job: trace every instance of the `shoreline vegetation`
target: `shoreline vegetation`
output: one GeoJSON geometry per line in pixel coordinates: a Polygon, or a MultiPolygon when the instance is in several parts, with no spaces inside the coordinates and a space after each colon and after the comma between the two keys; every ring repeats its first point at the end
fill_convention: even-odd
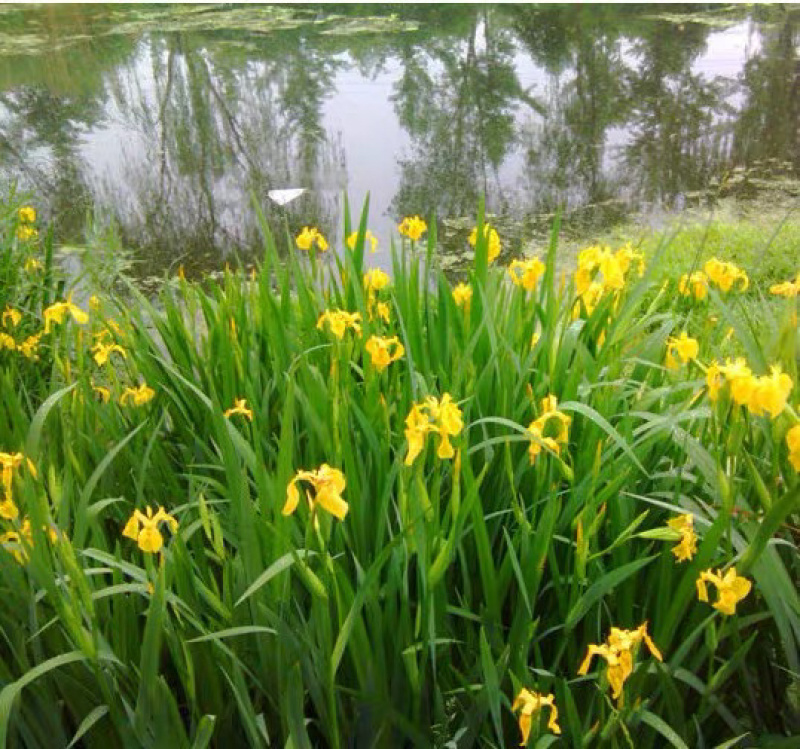
{"type": "Polygon", "coordinates": [[[559,218],[546,248],[512,260],[480,205],[468,240],[475,257],[462,278],[448,278],[437,256],[437,222],[431,217],[405,216],[390,249],[391,270],[370,267],[369,201],[355,223],[346,207],[341,237],[325,236],[311,224],[285,240],[290,252],[283,256],[257,204],[265,250],[256,267],[194,282],[177,273],[151,299],[121,274],[81,296],[58,263],[51,230],[39,220],[34,203],[13,195],[0,206],[0,582],[5,600],[0,628],[0,747],[174,747],[239,746],[324,747],[790,747],[800,732],[800,556],[800,389],[797,368],[798,224],[787,220],[768,235],[757,222],[712,220],[634,242],[625,239],[582,245],[567,268],[559,257],[559,218]]]}

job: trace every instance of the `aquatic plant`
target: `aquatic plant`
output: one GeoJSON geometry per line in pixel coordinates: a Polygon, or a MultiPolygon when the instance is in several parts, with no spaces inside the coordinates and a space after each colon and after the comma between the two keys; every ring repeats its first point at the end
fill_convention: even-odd
{"type": "Polygon", "coordinates": [[[568,745],[625,747],[704,746],[742,736],[788,735],[796,728],[798,651],[798,417],[796,297],[788,294],[772,340],[734,325],[741,361],[713,362],[712,351],[725,330],[697,323],[705,315],[734,321],[732,306],[757,285],[708,283],[701,295],[679,291],[686,266],[665,282],[630,247],[587,247],[571,275],[556,275],[557,221],[541,262],[502,267],[478,211],[474,266],[456,289],[436,266],[436,219],[430,216],[392,249],[390,281],[366,270],[368,210],[316,259],[288,240],[289,255],[281,258],[265,222],[263,263],[252,275],[227,270],[219,282],[166,284],[155,304],[131,286],[134,304],[103,294],[86,307],[57,282],[46,238],[19,238],[17,205],[0,213],[0,269],[12,282],[1,287],[2,329],[14,345],[0,347],[0,443],[6,511],[0,520],[0,582],[4,596],[0,744],[23,746],[444,746],[568,745]],[[38,340],[33,360],[21,350],[32,336],[38,340]],[[369,314],[379,296],[391,314],[369,314]],[[333,272],[313,272],[320,260],[333,272]]]}

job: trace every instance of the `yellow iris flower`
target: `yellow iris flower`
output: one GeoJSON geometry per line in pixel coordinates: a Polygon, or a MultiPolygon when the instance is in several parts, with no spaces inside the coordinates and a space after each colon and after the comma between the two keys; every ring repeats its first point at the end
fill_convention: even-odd
{"type": "Polygon", "coordinates": [[[107,363],[111,354],[115,352],[119,353],[125,359],[127,356],[125,349],[121,346],[117,344],[106,344],[99,340],[92,348],[92,354],[98,366],[102,366],[107,363]]]}
{"type": "Polygon", "coordinates": [[[107,404],[110,400],[111,394],[109,388],[92,384],[92,390],[99,395],[102,402],[107,404]]]}
{"type": "Polygon", "coordinates": [[[681,364],[685,364],[696,358],[699,352],[699,344],[697,340],[688,336],[683,330],[678,338],[670,337],[667,341],[668,356],[672,362],[676,354],[681,364]]]}
{"type": "Polygon", "coordinates": [[[38,230],[34,227],[27,224],[20,224],[16,230],[16,235],[18,239],[24,242],[38,237],[38,230]]]}
{"type": "Polygon", "coordinates": [[[715,257],[705,263],[704,270],[709,279],[718,286],[724,292],[730,291],[734,285],[738,283],[740,291],[745,291],[749,285],[749,280],[747,274],[733,263],[720,261],[715,257]]]}
{"type": "Polygon", "coordinates": [[[50,327],[53,323],[62,324],[67,314],[71,315],[74,320],[77,324],[83,325],[87,323],[89,319],[88,314],[78,306],[72,303],[71,297],[64,301],[55,303],[43,311],[45,326],[44,330],[45,334],[50,333],[50,327]]]}
{"type": "Polygon", "coordinates": [[[445,393],[440,400],[432,396],[428,396],[423,403],[413,404],[411,410],[407,416],[405,434],[408,444],[408,450],[405,462],[405,466],[411,466],[424,447],[425,439],[428,433],[437,433],[440,439],[436,455],[441,459],[451,459],[455,453],[449,437],[457,436],[463,428],[462,412],[449,394],[445,393]]]}
{"type": "Polygon", "coordinates": [[[314,491],[314,496],[307,490],[306,494],[312,513],[319,506],[340,520],[344,519],[349,510],[349,504],[340,496],[347,486],[344,475],[341,471],[323,463],[316,471],[299,470],[287,487],[286,501],[281,513],[286,517],[295,512],[299,502],[299,491],[296,483],[303,481],[311,484],[314,491]]]}
{"type": "Polygon", "coordinates": [[[37,475],[36,470],[32,462],[20,452],[12,453],[0,452],[0,484],[3,490],[3,499],[0,503],[0,517],[10,520],[15,519],[18,515],[18,509],[13,500],[12,484],[14,472],[19,470],[23,466],[27,467],[33,477],[37,475]]]}
{"type": "Polygon", "coordinates": [[[680,278],[679,285],[679,292],[684,296],[693,296],[697,300],[701,300],[705,299],[708,293],[708,276],[702,271],[696,271],[689,274],[685,274],[680,278]]]}
{"type": "Polygon", "coordinates": [[[533,437],[528,449],[530,462],[532,464],[545,447],[558,455],[561,451],[561,445],[567,443],[569,439],[569,427],[571,423],[571,417],[558,410],[558,398],[551,394],[541,400],[540,405],[541,415],[529,424],[528,431],[532,433],[533,437]],[[548,423],[554,424],[555,430],[548,429],[548,423]]]}
{"type": "Polygon", "coordinates": [[[127,387],[123,392],[120,398],[120,405],[125,405],[130,401],[136,406],[144,405],[154,398],[156,392],[145,383],[141,383],[138,387],[127,387]]]}
{"type": "Polygon", "coordinates": [[[8,327],[7,323],[10,322],[10,327],[16,327],[22,319],[22,314],[17,310],[9,305],[7,305],[2,315],[2,324],[4,327],[8,327]]]}
{"type": "Polygon", "coordinates": [[[770,374],[762,376],[755,376],[743,358],[738,358],[732,361],[729,358],[723,366],[713,361],[706,370],[706,381],[710,400],[715,401],[718,397],[719,392],[726,382],[730,387],[731,396],[736,404],[746,406],[751,413],[756,416],[767,414],[772,418],[776,418],[783,412],[794,384],[790,376],[782,371],[780,365],[773,365],[770,369],[770,374]]]}
{"type": "Polygon", "coordinates": [[[627,275],[635,262],[639,278],[644,275],[645,267],[644,253],[634,250],[629,242],[618,249],[614,255],[622,271],[623,275],[627,275]]]}
{"type": "Polygon", "coordinates": [[[235,414],[239,414],[245,416],[249,421],[253,420],[253,411],[247,407],[246,399],[235,399],[234,406],[228,409],[224,412],[224,416],[227,418],[235,414]]]}
{"type": "MultiPolygon", "coordinates": [[[[644,273],[644,256],[627,244],[614,252],[606,245],[595,245],[584,248],[578,255],[578,266],[575,276],[576,291],[586,308],[590,315],[605,292],[620,292],[624,287],[627,275],[635,262],[639,275],[644,273]]],[[[577,305],[579,313],[581,307],[577,305]]]]}
{"type": "Polygon", "coordinates": [[[178,531],[178,521],[160,506],[154,515],[152,509],[148,506],[145,514],[136,509],[123,529],[122,535],[136,541],[142,551],[150,553],[157,553],[163,547],[163,537],[158,525],[166,523],[173,535],[178,531]]]}
{"type": "Polygon", "coordinates": [[[21,207],[18,212],[18,218],[21,223],[31,223],[35,222],[37,217],[35,209],[31,206],[27,205],[21,207]]]}
{"type": "Polygon", "coordinates": [[[465,311],[468,311],[471,305],[471,301],[473,294],[472,288],[468,284],[460,283],[452,290],[453,298],[457,306],[464,307],[465,311]]]}
{"type": "Polygon", "coordinates": [[[771,286],[769,290],[771,294],[791,298],[797,297],[800,292],[800,274],[799,272],[794,280],[785,282],[771,286]]]}
{"type": "Polygon", "coordinates": [[[418,241],[427,230],[427,225],[425,221],[418,216],[405,217],[397,228],[400,234],[407,237],[413,241],[418,241]]]}
{"type": "Polygon", "coordinates": [[[522,688],[514,701],[512,707],[513,712],[520,711],[518,720],[521,734],[520,746],[526,746],[530,735],[532,723],[532,717],[545,707],[550,707],[550,714],[548,722],[548,729],[557,735],[561,734],[561,729],[558,724],[558,713],[553,694],[544,695],[522,688]]]}
{"type": "Polygon", "coordinates": [[[719,396],[719,392],[726,382],[722,367],[715,361],[708,365],[706,372],[706,383],[708,391],[709,399],[713,402],[717,400],[719,396]]]}
{"type": "Polygon", "coordinates": [[[696,582],[699,601],[708,602],[707,583],[711,583],[717,588],[718,600],[711,605],[725,615],[734,615],[737,603],[748,595],[752,587],[752,582],[743,577],[738,576],[734,567],[730,567],[723,575],[719,569],[716,573],[711,569],[701,572],[696,582]]]}
{"type": "Polygon", "coordinates": [[[780,365],[773,365],[770,370],[770,374],[755,379],[754,386],[748,402],[748,407],[755,416],[767,412],[774,420],[783,410],[793,386],[793,382],[790,376],[782,371],[780,365]]]}
{"type": "Polygon", "coordinates": [[[370,320],[374,320],[376,316],[382,319],[388,324],[389,320],[389,306],[387,303],[378,301],[377,296],[378,292],[384,289],[390,284],[391,280],[388,274],[381,270],[376,268],[368,271],[363,277],[363,282],[364,288],[367,294],[367,312],[370,320]]]}
{"type": "MultiPolygon", "coordinates": [[[[366,230],[364,238],[364,243],[369,244],[371,253],[375,253],[377,251],[378,239],[374,236],[370,230],[366,230]]],[[[356,243],[358,236],[358,232],[352,232],[347,238],[346,242],[347,246],[351,251],[355,249],[356,243]]]]}
{"type": "Polygon", "coordinates": [[[366,350],[370,354],[373,366],[380,372],[386,368],[393,362],[398,360],[403,357],[405,351],[397,336],[390,338],[385,338],[373,335],[367,342],[365,346],[366,350]]]}
{"type": "MultiPolygon", "coordinates": [[[[488,263],[490,264],[500,255],[502,247],[500,238],[498,232],[487,222],[484,226],[484,234],[488,239],[488,263]]],[[[469,244],[473,247],[477,245],[478,230],[477,226],[473,228],[468,240],[469,244]]]]}
{"type": "MultiPolygon", "coordinates": [[[[25,518],[18,532],[16,531],[9,531],[0,535],[0,545],[7,551],[12,554],[18,564],[23,565],[27,563],[28,557],[26,546],[22,544],[23,538],[29,548],[33,546],[33,533],[29,518],[25,518]]],[[[52,544],[58,542],[58,531],[52,526],[42,526],[52,544]]]]}
{"type": "Polygon", "coordinates": [[[347,329],[352,329],[359,337],[361,334],[361,316],[358,312],[352,313],[342,310],[327,310],[319,317],[316,328],[321,330],[327,322],[330,331],[339,341],[343,339],[347,329]]]}
{"type": "Polygon", "coordinates": [[[377,318],[382,319],[387,325],[390,321],[390,308],[388,303],[372,299],[368,299],[368,310],[369,318],[371,321],[377,318]]]}
{"type": "Polygon", "coordinates": [[[369,294],[383,289],[389,285],[391,281],[390,276],[382,270],[377,267],[366,272],[363,277],[363,283],[365,291],[369,294]]]}
{"type": "Polygon", "coordinates": [[[587,675],[592,659],[596,656],[604,658],[607,664],[606,673],[608,682],[612,689],[612,697],[619,700],[622,696],[624,683],[633,671],[633,657],[640,643],[644,642],[653,656],[663,662],[663,657],[647,632],[647,621],[638,628],[633,630],[626,630],[612,627],[606,644],[597,645],[590,644],[585,658],[578,670],[578,675],[587,675]]]}
{"type": "Polygon", "coordinates": [[[800,424],[798,424],[789,429],[786,435],[786,441],[789,452],[789,461],[796,471],[800,471],[800,424]]]}
{"type": "Polygon", "coordinates": [[[678,562],[690,560],[697,551],[697,537],[693,528],[693,515],[689,514],[685,514],[671,519],[667,522],[668,527],[680,533],[681,537],[680,541],[672,550],[678,562]]]}
{"type": "Polygon", "coordinates": [[[300,233],[295,239],[298,248],[305,251],[310,251],[315,244],[320,253],[328,250],[329,246],[327,241],[324,236],[320,233],[316,227],[312,227],[304,226],[300,233]]]}
{"type": "Polygon", "coordinates": [[[544,273],[546,268],[545,264],[537,258],[532,258],[524,261],[518,260],[512,261],[508,268],[508,273],[515,285],[521,286],[527,291],[533,290],[544,273]]]}
{"type": "Polygon", "coordinates": [[[40,333],[30,336],[17,346],[17,348],[24,356],[30,360],[33,360],[37,358],[37,352],[42,333],[40,333]]]}

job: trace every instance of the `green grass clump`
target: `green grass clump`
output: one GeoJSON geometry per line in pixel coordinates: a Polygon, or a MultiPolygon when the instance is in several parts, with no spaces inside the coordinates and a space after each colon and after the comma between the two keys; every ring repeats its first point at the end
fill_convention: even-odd
{"type": "MultiPolygon", "coordinates": [[[[352,249],[313,255],[297,250],[280,259],[264,222],[264,257],[256,273],[226,272],[220,283],[170,283],[154,304],[131,288],[134,304],[107,295],[91,301],[88,322],[68,315],[44,333],[45,310],[65,295],[54,279],[48,238],[18,239],[19,205],[11,203],[0,215],[0,255],[5,273],[15,273],[0,302],[23,312],[21,325],[42,336],[33,360],[11,347],[0,351],[0,451],[24,454],[9,483],[19,517],[3,519],[0,584],[5,604],[0,615],[0,744],[30,748],[59,746],[502,747],[520,743],[515,699],[523,690],[553,696],[561,734],[552,733],[549,706],[532,713],[528,746],[689,747],[768,745],[799,730],[798,480],[786,435],[798,422],[796,385],[774,416],[735,403],[728,384],[711,400],[705,374],[728,328],[757,378],[775,364],[797,382],[796,299],[780,300],[769,337],[755,334],[736,312],[742,296],[712,287],[704,301],[682,296],[660,274],[672,245],[662,244],[640,277],[633,262],[619,285],[611,282],[612,260],[601,266],[597,299],[576,298],[576,280],[555,270],[558,224],[532,290],[511,283],[505,269],[491,265],[480,211],[470,301],[459,304],[437,263],[435,222],[422,240],[393,246],[391,284],[368,291],[363,284],[367,209],[361,217],[352,249]],[[633,631],[644,623],[663,660],[640,643],[618,696],[608,687],[614,676],[601,656],[579,675],[588,646],[605,642],[613,626],[633,631]],[[323,510],[332,500],[304,482],[295,512],[283,514],[292,477],[325,464],[343,473],[348,511],[342,520],[323,510]],[[732,567],[753,584],[730,616],[697,599],[700,572],[732,567]],[[417,430],[406,420],[416,404],[447,395],[457,404],[462,424],[429,408],[430,421],[417,430]],[[673,370],[664,366],[667,349],[682,330],[699,341],[698,356],[673,370]],[[372,336],[397,337],[403,355],[379,371],[365,347],[372,336]],[[698,548],[681,562],[672,551],[682,537],[666,523],[686,514],[692,517],[698,548]],[[340,339],[318,321],[327,309],[361,316],[340,339]],[[148,507],[171,516],[145,538],[128,521],[148,507]],[[422,436],[422,452],[407,466],[408,443],[422,436]],[[42,277],[23,271],[31,256],[47,269],[42,277]],[[441,448],[442,428],[453,445],[452,457],[441,448]],[[710,315],[729,325],[707,325],[710,315]]],[[[22,335],[3,321],[16,347],[22,335]]]]}

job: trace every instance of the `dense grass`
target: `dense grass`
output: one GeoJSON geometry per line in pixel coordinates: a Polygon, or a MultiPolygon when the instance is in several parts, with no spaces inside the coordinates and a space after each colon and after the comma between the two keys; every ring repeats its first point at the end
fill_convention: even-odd
{"type": "MultiPolygon", "coordinates": [[[[503,747],[520,743],[512,702],[522,688],[554,696],[562,734],[547,730],[548,709],[535,713],[529,745],[636,747],[788,746],[799,728],[800,610],[797,589],[798,477],[787,456],[786,433],[797,421],[798,388],[775,419],[733,404],[727,391],[710,401],[703,370],[725,341],[743,353],[758,376],[775,362],[797,380],[796,299],[782,300],[757,336],[740,313],[743,295],[712,290],[703,302],[682,296],[660,276],[669,244],[657,248],[642,278],[631,270],[620,293],[605,295],[591,311],[576,305],[575,281],[555,273],[558,224],[537,286],[529,293],[488,261],[488,241],[477,242],[470,309],[455,304],[450,283],[437,269],[435,231],[414,246],[406,239],[393,249],[392,284],[376,293],[390,308],[390,321],[370,320],[363,284],[366,207],[354,249],[310,258],[299,250],[282,259],[265,224],[263,264],[252,276],[229,271],[219,283],[169,285],[154,303],[130,289],[134,303],[102,295],[84,326],[69,316],[41,339],[36,362],[15,351],[0,350],[0,451],[22,451],[34,466],[15,469],[12,486],[20,518],[0,521],[10,531],[30,517],[33,541],[8,542],[1,556],[0,737],[10,747],[246,747],[503,747]],[[406,416],[426,395],[456,400],[464,417],[452,460],[437,457],[438,437],[428,436],[422,453],[407,467],[406,416]],[[612,698],[602,658],[578,676],[588,645],[605,641],[612,626],[633,629],[645,622],[664,662],[640,645],[620,700],[612,698]],[[291,477],[325,463],[344,472],[349,512],[342,521],[301,501],[295,514],[282,514],[291,477]],[[698,600],[696,581],[702,570],[734,566],[754,587],[729,616],[698,600]],[[179,523],[159,553],[146,553],[122,533],[134,509],[163,506],[179,523]],[[567,442],[530,460],[531,425],[551,393],[571,421],[567,442]],[[664,366],[668,338],[684,330],[700,340],[699,357],[674,371],[664,366]],[[405,355],[380,372],[372,364],[364,343],[374,334],[399,337],[405,355]],[[672,551],[679,538],[666,521],[690,514],[700,541],[693,559],[678,563],[672,551]],[[361,313],[361,331],[338,339],[316,323],[327,308],[361,313]],[[98,366],[90,350],[104,329],[126,351],[98,366]],[[155,395],[142,405],[119,401],[126,388],[144,382],[155,395]],[[242,398],[253,415],[223,415],[242,398]]],[[[47,236],[19,241],[18,205],[11,202],[0,217],[0,302],[24,313],[13,338],[41,331],[44,309],[63,296],[47,236]],[[23,270],[31,255],[42,262],[41,270],[23,270]]],[[[743,296],[750,304],[767,291],[755,283],[743,296]]]]}

